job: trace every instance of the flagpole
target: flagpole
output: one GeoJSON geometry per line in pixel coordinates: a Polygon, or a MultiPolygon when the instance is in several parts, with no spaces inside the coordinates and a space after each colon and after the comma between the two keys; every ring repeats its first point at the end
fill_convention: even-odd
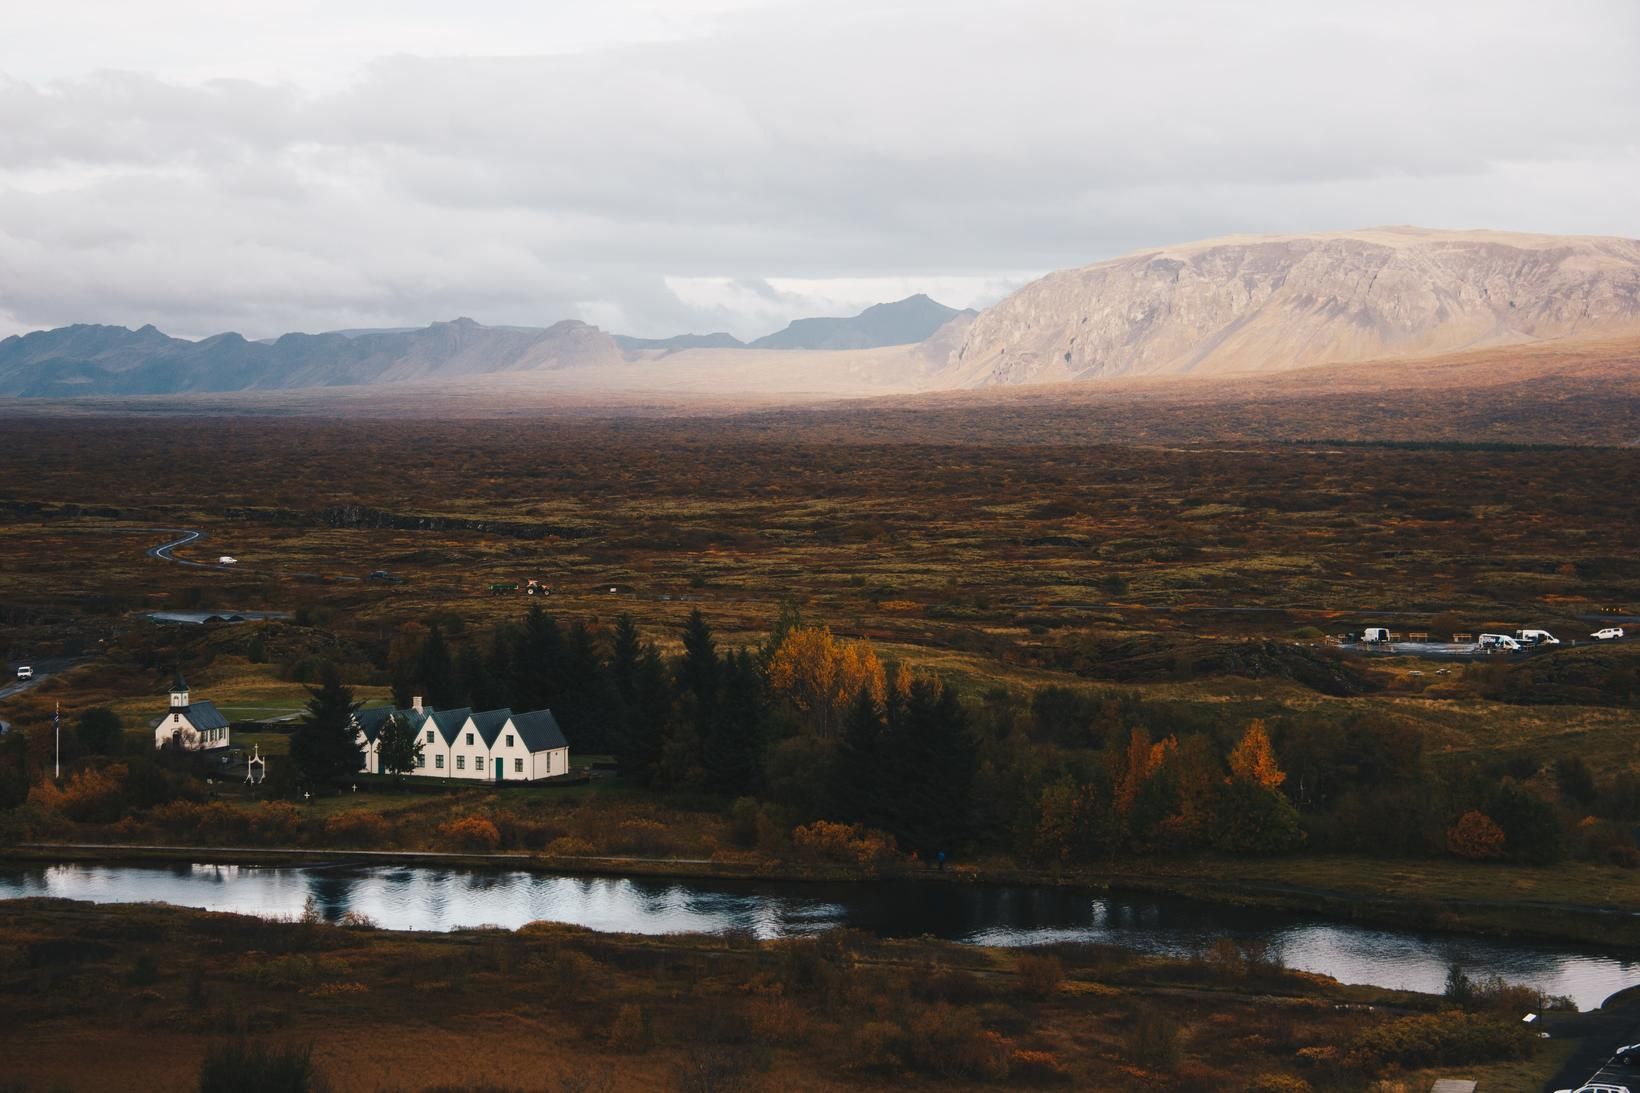
{"type": "Polygon", "coordinates": [[[54,780],[60,781],[60,699],[56,704],[53,718],[55,742],[54,773],[54,780]]]}

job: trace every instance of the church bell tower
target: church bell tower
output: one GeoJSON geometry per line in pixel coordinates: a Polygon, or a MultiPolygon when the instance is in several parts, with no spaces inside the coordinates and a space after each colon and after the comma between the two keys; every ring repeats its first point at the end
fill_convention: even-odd
{"type": "Polygon", "coordinates": [[[179,669],[172,684],[170,695],[170,713],[187,713],[190,703],[188,685],[179,669]]]}

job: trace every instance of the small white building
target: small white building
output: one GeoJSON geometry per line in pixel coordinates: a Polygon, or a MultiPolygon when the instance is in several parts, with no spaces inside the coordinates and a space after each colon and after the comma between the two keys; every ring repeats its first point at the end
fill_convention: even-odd
{"type": "Polygon", "coordinates": [[[168,746],[184,751],[206,751],[228,748],[230,732],[229,722],[210,701],[191,701],[188,685],[179,670],[171,688],[168,713],[151,723],[154,730],[154,745],[157,751],[168,746]]]}
{"type": "Polygon", "coordinates": [[[420,741],[421,750],[414,775],[489,781],[532,781],[568,774],[569,768],[568,744],[549,709],[518,714],[508,709],[475,712],[468,708],[439,711],[423,706],[418,697],[408,709],[378,708],[358,711],[354,718],[366,773],[381,773],[379,758],[379,734],[390,715],[403,718],[420,741]]]}

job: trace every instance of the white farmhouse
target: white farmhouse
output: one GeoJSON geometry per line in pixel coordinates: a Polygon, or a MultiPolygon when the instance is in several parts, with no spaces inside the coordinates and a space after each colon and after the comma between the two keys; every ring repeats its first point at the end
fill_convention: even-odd
{"type": "Polygon", "coordinates": [[[378,737],[389,716],[403,717],[422,745],[414,775],[488,781],[533,781],[569,773],[568,744],[549,709],[518,714],[508,709],[475,712],[468,708],[439,711],[423,706],[418,697],[408,709],[378,708],[358,711],[354,718],[366,773],[381,773],[378,737]]]}
{"type": "Polygon", "coordinates": [[[189,687],[179,670],[172,684],[168,714],[152,722],[156,751],[169,746],[182,751],[206,751],[228,748],[230,732],[229,722],[210,701],[190,701],[189,687]]]}

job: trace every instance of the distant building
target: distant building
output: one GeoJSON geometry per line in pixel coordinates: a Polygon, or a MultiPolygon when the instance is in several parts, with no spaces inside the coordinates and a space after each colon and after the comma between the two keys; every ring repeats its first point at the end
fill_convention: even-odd
{"type": "Polygon", "coordinates": [[[170,689],[169,713],[153,722],[155,750],[169,746],[181,751],[203,751],[224,749],[229,746],[229,723],[210,701],[191,701],[188,685],[179,670],[170,689]]]}
{"type": "Polygon", "coordinates": [[[401,716],[419,739],[422,748],[414,775],[489,781],[532,781],[569,773],[569,746],[549,709],[518,714],[508,709],[475,712],[468,708],[440,711],[423,706],[418,696],[408,709],[377,708],[358,711],[354,718],[366,773],[382,773],[379,761],[379,735],[389,716],[401,716]]]}

